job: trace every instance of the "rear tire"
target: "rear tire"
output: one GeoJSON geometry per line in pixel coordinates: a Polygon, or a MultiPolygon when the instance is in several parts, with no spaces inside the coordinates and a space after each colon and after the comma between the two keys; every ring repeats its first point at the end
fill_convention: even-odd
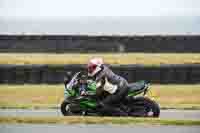
{"type": "MultiPolygon", "coordinates": [[[[133,112],[129,112],[132,114],[135,114],[133,113],[137,114],[137,110],[136,112],[134,108],[139,107],[141,107],[143,111],[143,115],[140,116],[139,114],[138,117],[159,117],[160,113],[160,108],[158,104],[154,101],[147,97],[136,97],[138,98],[134,98],[134,100],[132,102],[133,106],[132,104],[132,108],[133,112]]],[[[131,115],[133,116],[135,115],[131,115]]]]}
{"type": "MultiPolygon", "coordinates": [[[[149,117],[159,117],[160,113],[160,108],[158,104],[158,103],[153,100],[152,100],[149,98],[145,97],[146,106],[148,107],[147,112],[148,113],[149,109],[151,110],[153,114],[149,117]]],[[[147,113],[147,115],[148,118],[148,114],[147,113]]]]}

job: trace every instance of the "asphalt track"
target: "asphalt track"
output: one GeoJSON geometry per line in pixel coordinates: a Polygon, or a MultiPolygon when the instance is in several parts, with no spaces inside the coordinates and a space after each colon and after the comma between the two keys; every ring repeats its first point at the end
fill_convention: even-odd
{"type": "MultiPolygon", "coordinates": [[[[166,133],[200,133],[200,126],[172,126],[150,125],[132,125],[126,126],[112,125],[106,124],[108,125],[85,125],[77,124],[73,125],[55,124],[0,124],[0,133],[42,133],[46,132],[51,133],[59,132],[60,133],[64,132],[83,133],[100,133],[104,132],[113,133],[120,133],[124,132],[127,133],[131,133],[135,132],[142,133],[148,132],[149,133],[161,133],[159,132],[166,133]]],[[[55,109],[41,110],[35,110],[13,109],[0,109],[0,116],[53,116],[62,116],[61,112],[60,111],[55,109]]],[[[200,110],[161,110],[161,113],[160,118],[173,119],[185,119],[196,120],[200,120],[200,110]]]]}
{"type": "Polygon", "coordinates": [[[0,124],[0,132],[3,133],[49,133],[57,133],[55,132],[64,133],[101,133],[105,132],[110,133],[161,133],[159,132],[166,133],[200,133],[200,126],[166,126],[138,125],[125,126],[113,125],[62,125],[51,124],[47,125],[41,124],[43,125],[35,124],[0,124]]]}
{"type": "MultiPolygon", "coordinates": [[[[61,112],[60,111],[55,109],[41,110],[35,110],[19,109],[0,109],[0,116],[34,116],[62,116],[61,112]]],[[[160,117],[160,118],[167,119],[172,119],[189,120],[200,120],[200,110],[161,110],[160,117]]]]}

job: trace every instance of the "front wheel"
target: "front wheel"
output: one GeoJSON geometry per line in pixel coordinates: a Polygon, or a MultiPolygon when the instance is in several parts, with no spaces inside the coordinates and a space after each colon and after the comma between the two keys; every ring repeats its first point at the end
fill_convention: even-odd
{"type": "Polygon", "coordinates": [[[130,104],[131,109],[129,113],[130,113],[131,116],[144,117],[159,117],[160,113],[160,108],[158,104],[154,101],[147,97],[136,97],[138,98],[134,98],[132,101],[131,106],[130,104]]]}
{"type": "Polygon", "coordinates": [[[60,108],[62,113],[64,116],[68,116],[72,115],[71,111],[70,110],[70,103],[69,102],[64,100],[62,103],[60,108]]]}

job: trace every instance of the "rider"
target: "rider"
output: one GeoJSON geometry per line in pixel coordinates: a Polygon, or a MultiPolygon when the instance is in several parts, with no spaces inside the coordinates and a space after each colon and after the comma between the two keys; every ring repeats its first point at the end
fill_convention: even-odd
{"type": "Polygon", "coordinates": [[[87,66],[88,74],[97,84],[97,91],[96,89],[97,96],[100,96],[104,93],[102,92],[106,92],[110,95],[107,96],[102,100],[98,103],[97,108],[100,107],[101,111],[102,111],[105,113],[109,113],[109,115],[115,114],[116,115],[123,116],[127,116],[127,112],[126,114],[123,110],[122,112],[118,107],[111,106],[114,104],[116,104],[123,100],[128,94],[128,82],[122,77],[114,73],[104,64],[102,59],[100,58],[94,58],[90,60],[87,66]]]}

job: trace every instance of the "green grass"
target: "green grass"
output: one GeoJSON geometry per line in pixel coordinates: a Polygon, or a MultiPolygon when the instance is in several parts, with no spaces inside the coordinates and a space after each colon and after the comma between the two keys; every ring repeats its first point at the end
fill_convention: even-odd
{"type": "Polygon", "coordinates": [[[191,85],[152,85],[151,88],[151,93],[149,93],[149,96],[153,97],[155,100],[159,102],[162,108],[169,108],[186,109],[200,109],[200,85],[198,84],[194,85],[195,84],[191,85]]]}
{"type": "Polygon", "coordinates": [[[200,125],[200,120],[170,120],[166,119],[150,118],[139,118],[123,117],[125,118],[119,117],[79,117],[75,116],[61,117],[2,117],[1,115],[0,119],[0,123],[19,123],[40,124],[116,124],[125,125],[129,124],[136,125],[141,124],[160,125],[180,125],[178,126],[184,125],[182,126],[200,125]]]}
{"type": "Polygon", "coordinates": [[[63,99],[63,85],[0,85],[0,107],[3,108],[8,108],[12,107],[19,108],[43,108],[56,107],[63,99]]]}
{"type": "MultiPolygon", "coordinates": [[[[27,84],[23,85],[0,85],[0,108],[53,108],[58,107],[64,98],[63,97],[64,86],[62,84],[52,85],[48,85],[44,84],[40,85],[32,85],[27,84]]],[[[162,108],[167,108],[188,109],[200,109],[200,84],[195,84],[197,85],[151,85],[151,91],[148,93],[149,97],[150,97],[158,102],[162,108]]]]}
{"type": "Polygon", "coordinates": [[[106,63],[111,64],[139,64],[150,65],[171,64],[195,64],[200,63],[200,54],[176,53],[170,54],[172,53],[130,53],[126,54],[120,53],[115,53],[87,54],[53,54],[49,53],[47,54],[33,53],[29,54],[21,53],[8,53],[10,54],[1,53],[0,56],[0,64],[86,64],[90,58],[95,57],[102,57],[105,61],[106,63]]]}

